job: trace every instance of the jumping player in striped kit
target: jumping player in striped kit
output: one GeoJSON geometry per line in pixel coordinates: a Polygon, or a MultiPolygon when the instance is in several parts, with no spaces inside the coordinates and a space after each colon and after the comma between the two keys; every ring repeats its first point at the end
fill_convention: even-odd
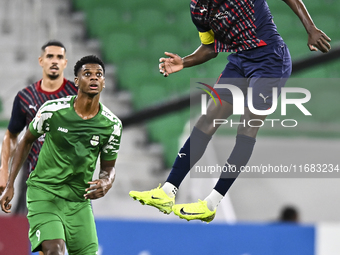
{"type": "MultiPolygon", "coordinates": [[[[166,52],[167,58],[160,58],[159,71],[166,77],[185,68],[201,64],[217,56],[218,52],[233,52],[228,57],[228,63],[216,83],[236,85],[246,96],[248,86],[253,89],[252,104],[256,110],[266,110],[272,107],[272,89],[277,87],[278,95],[291,73],[291,60],[289,50],[277,30],[268,6],[265,0],[192,0],[190,6],[192,19],[198,31],[202,43],[195,52],[183,58],[175,54],[166,52]]],[[[260,124],[267,116],[254,114],[249,110],[247,101],[245,101],[245,111],[241,118],[240,123],[246,123],[238,126],[235,146],[226,162],[226,169],[234,168],[235,173],[230,172],[222,173],[212,192],[203,201],[187,204],[175,204],[175,195],[182,181],[195,163],[201,158],[212,136],[220,125],[213,125],[213,119],[227,119],[233,113],[233,100],[231,92],[227,89],[215,89],[223,101],[221,105],[210,102],[207,109],[207,114],[201,116],[195,125],[190,136],[180,151],[175,161],[170,174],[163,186],[152,190],[143,192],[131,191],[130,196],[144,204],[151,205],[168,214],[173,212],[181,218],[189,220],[197,219],[202,221],[209,222],[214,218],[218,204],[229,189],[237,177],[241,167],[246,165],[251,156],[260,124]],[[252,126],[248,125],[251,120],[252,126]]],[[[330,38],[315,26],[304,5],[301,0],[284,0],[300,19],[308,34],[308,48],[313,51],[319,50],[325,53],[330,49],[330,38]]]]}
{"type": "MultiPolygon", "coordinates": [[[[42,79],[26,87],[18,92],[14,100],[10,122],[5,134],[2,145],[1,156],[0,179],[0,195],[5,188],[8,177],[8,173],[9,163],[12,158],[17,145],[18,136],[23,129],[28,126],[35,116],[39,108],[48,100],[56,99],[70,95],[77,95],[77,88],[72,81],[65,79],[63,72],[67,65],[66,52],[65,46],[59,41],[51,40],[44,44],[41,48],[41,54],[39,58],[39,63],[42,68],[42,79]]],[[[17,213],[26,214],[26,181],[28,176],[34,169],[38,160],[38,156],[44,141],[44,137],[41,137],[34,142],[24,166],[25,175],[20,184],[20,193],[18,205],[13,212],[17,213]]]]}

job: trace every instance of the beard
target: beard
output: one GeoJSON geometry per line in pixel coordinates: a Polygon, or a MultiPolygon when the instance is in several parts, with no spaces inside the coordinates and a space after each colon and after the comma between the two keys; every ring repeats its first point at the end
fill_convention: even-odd
{"type": "Polygon", "coordinates": [[[47,76],[52,80],[56,80],[59,76],[59,74],[48,74],[47,76]]]}

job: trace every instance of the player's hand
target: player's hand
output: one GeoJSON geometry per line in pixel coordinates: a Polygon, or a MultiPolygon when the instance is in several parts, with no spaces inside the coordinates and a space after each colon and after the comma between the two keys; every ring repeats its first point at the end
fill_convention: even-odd
{"type": "Polygon", "coordinates": [[[183,69],[183,60],[179,55],[167,52],[164,54],[170,58],[165,58],[163,57],[159,59],[160,64],[159,65],[159,70],[161,74],[163,74],[164,77],[167,77],[169,74],[177,72],[183,69]]]}
{"type": "Polygon", "coordinates": [[[6,173],[9,171],[6,171],[2,168],[0,168],[0,195],[2,194],[6,187],[7,182],[8,178],[8,174],[6,173]]]}
{"type": "Polygon", "coordinates": [[[331,49],[331,45],[329,43],[331,40],[324,32],[319,29],[315,27],[312,32],[309,33],[308,40],[308,46],[311,51],[316,51],[320,50],[321,52],[326,53],[331,49]]]}
{"type": "Polygon", "coordinates": [[[84,194],[85,199],[97,199],[103,197],[109,190],[112,186],[112,182],[108,179],[99,179],[92,181],[88,182],[91,186],[85,190],[88,193],[84,194]]]}
{"type": "Polygon", "coordinates": [[[0,198],[1,209],[6,213],[10,213],[12,211],[10,210],[12,206],[10,203],[14,195],[14,187],[11,187],[7,186],[0,198]]]}

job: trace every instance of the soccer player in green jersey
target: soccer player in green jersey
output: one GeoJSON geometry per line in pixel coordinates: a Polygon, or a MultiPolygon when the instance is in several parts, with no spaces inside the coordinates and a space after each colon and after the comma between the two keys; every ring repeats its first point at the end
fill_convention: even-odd
{"type": "Polygon", "coordinates": [[[79,60],[74,67],[75,83],[78,87],[78,95],[47,101],[39,110],[20,142],[16,150],[6,188],[0,200],[2,210],[8,214],[11,210],[11,201],[14,194],[14,181],[34,141],[45,132],[46,137],[35,170],[31,173],[27,182],[27,196],[28,218],[30,226],[29,235],[33,252],[41,251],[45,254],[64,254],[65,242],[70,255],[96,255],[98,250],[98,243],[94,219],[89,199],[96,199],[104,196],[112,186],[115,176],[115,163],[120,144],[122,125],[120,120],[109,110],[99,102],[100,94],[105,85],[105,68],[103,62],[95,56],[86,56],[79,60]],[[101,164],[99,178],[92,181],[93,175],[99,155],[101,164]]]}

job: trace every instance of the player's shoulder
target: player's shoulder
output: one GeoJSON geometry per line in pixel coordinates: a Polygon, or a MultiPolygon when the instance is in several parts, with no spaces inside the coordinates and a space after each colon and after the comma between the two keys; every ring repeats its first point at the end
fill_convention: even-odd
{"type": "Polygon", "coordinates": [[[64,93],[65,91],[67,95],[76,95],[78,90],[78,88],[73,81],[69,80],[65,78],[64,79],[64,83],[63,87],[64,93]]]}
{"type": "Polygon", "coordinates": [[[101,115],[105,117],[107,119],[113,123],[119,124],[121,126],[122,124],[120,119],[113,113],[112,112],[112,111],[105,106],[106,105],[101,104],[102,108],[101,115]]]}
{"type": "Polygon", "coordinates": [[[56,112],[60,110],[69,108],[71,107],[71,103],[72,99],[76,96],[70,96],[72,95],[56,99],[46,101],[41,107],[39,111],[42,113],[47,112],[56,112]]]}
{"type": "Polygon", "coordinates": [[[37,81],[26,86],[20,90],[19,90],[17,94],[19,95],[23,95],[28,93],[29,94],[35,93],[37,90],[37,88],[38,84],[42,81],[40,80],[38,81],[37,81]]]}
{"type": "Polygon", "coordinates": [[[73,81],[66,79],[65,78],[66,82],[66,85],[74,87],[76,87],[75,83],[73,81]]]}

